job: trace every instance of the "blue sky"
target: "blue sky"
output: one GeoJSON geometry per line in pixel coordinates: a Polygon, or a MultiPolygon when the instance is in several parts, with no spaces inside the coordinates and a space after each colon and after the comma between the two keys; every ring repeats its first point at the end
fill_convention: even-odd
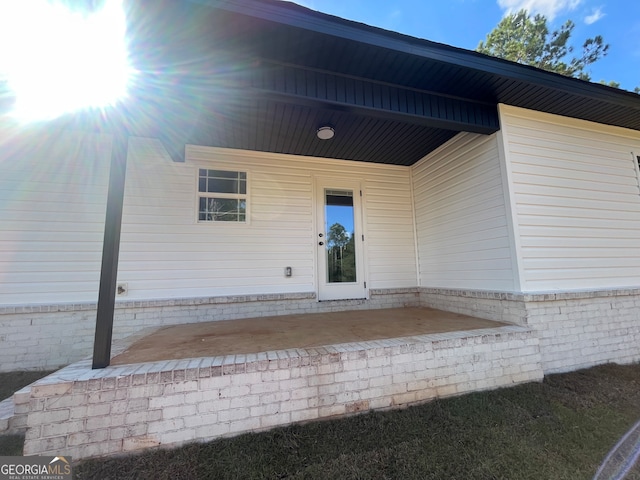
{"type": "Polygon", "coordinates": [[[329,14],[421,38],[473,50],[498,23],[508,11],[516,11],[521,8],[546,15],[551,31],[570,19],[576,24],[571,43],[578,51],[586,38],[601,35],[610,46],[609,55],[589,67],[592,81],[613,80],[621,83],[621,88],[631,90],[640,85],[640,0],[388,0],[296,0],[295,3],[329,14]]]}

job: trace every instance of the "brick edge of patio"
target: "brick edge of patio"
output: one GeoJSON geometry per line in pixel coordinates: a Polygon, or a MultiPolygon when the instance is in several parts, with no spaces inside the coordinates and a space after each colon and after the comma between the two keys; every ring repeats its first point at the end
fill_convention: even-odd
{"type": "Polygon", "coordinates": [[[452,332],[310,348],[136,364],[93,370],[88,360],[72,364],[14,394],[14,423],[26,426],[24,455],[69,455],[76,459],[122,454],[154,447],[175,447],[186,443],[204,441],[296,423],[375,410],[403,407],[438,398],[543,379],[539,341],[535,331],[523,326],[510,325],[478,330],[452,332]]]}

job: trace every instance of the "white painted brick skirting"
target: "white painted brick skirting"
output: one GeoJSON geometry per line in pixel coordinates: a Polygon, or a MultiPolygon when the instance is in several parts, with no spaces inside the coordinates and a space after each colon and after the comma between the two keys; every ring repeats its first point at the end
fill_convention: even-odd
{"type": "MultiPolygon", "coordinates": [[[[372,289],[368,300],[317,302],[314,293],[283,294],[117,302],[114,323],[114,341],[151,328],[179,324],[264,316],[366,309],[426,306],[492,320],[533,327],[539,334],[544,373],[561,372],[608,362],[628,363],[640,360],[640,289],[619,289],[596,291],[544,293],[536,294],[425,288],[372,289]]],[[[95,304],[67,304],[0,307],[0,371],[54,368],[81,359],[91,353],[95,326],[95,304]]]]}
{"type": "Polygon", "coordinates": [[[640,361],[640,289],[625,289],[531,294],[433,289],[421,289],[421,304],[434,308],[461,313],[491,320],[504,321],[534,328],[539,335],[543,370],[545,374],[564,372],[610,362],[629,363],[640,361]]]}
{"type": "MultiPolygon", "coordinates": [[[[113,339],[120,340],[147,328],[200,322],[281,315],[330,312],[352,310],[412,307],[420,306],[418,288],[397,289],[371,289],[369,300],[355,300],[318,302],[314,293],[273,294],[138,301],[118,301],[115,308],[113,339]]],[[[0,372],[16,370],[53,369],[79,360],[92,353],[96,318],[96,303],[91,303],[73,304],[9,306],[0,307],[0,372]]]]}
{"type": "Polygon", "coordinates": [[[202,441],[299,422],[372,410],[400,407],[432,399],[542,379],[538,338],[532,329],[518,326],[507,326],[490,329],[446,333],[306,349],[283,350],[256,354],[168,361],[91,370],[88,360],[67,367],[14,395],[16,411],[27,425],[24,455],[71,455],[76,459],[129,452],[157,446],[177,446],[187,442],[202,441]]]}

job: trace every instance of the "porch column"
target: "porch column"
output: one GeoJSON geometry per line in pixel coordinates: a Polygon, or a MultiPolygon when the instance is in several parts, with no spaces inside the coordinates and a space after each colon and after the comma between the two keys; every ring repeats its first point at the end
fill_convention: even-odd
{"type": "Polygon", "coordinates": [[[119,129],[113,133],[110,166],[110,171],[107,202],[100,281],[98,298],[96,324],[92,369],[104,368],[110,365],[113,322],[117,281],[117,275],[120,239],[128,147],[128,135],[126,131],[119,129]]]}

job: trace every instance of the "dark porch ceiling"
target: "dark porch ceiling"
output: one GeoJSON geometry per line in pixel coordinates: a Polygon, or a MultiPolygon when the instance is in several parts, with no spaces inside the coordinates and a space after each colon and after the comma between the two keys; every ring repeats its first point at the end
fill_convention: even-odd
{"type": "Polygon", "coordinates": [[[411,165],[461,131],[489,134],[499,130],[498,103],[640,130],[640,96],[635,94],[550,73],[468,51],[391,32],[323,14],[290,3],[273,0],[129,0],[129,13],[132,59],[140,73],[123,112],[130,134],[160,137],[177,160],[183,155],[184,143],[402,165],[411,165]],[[324,124],[335,127],[336,136],[324,142],[315,136],[316,129],[324,124]]]}
{"type": "MultiPolygon", "coordinates": [[[[462,130],[488,134],[499,130],[496,103],[473,100],[387,79],[375,67],[382,52],[360,43],[254,16],[242,7],[240,12],[226,10],[224,6],[237,6],[227,2],[210,6],[175,0],[168,0],[133,10],[135,66],[147,76],[133,95],[137,102],[130,110],[152,111],[154,135],[161,136],[176,155],[185,143],[281,153],[404,165],[411,165],[462,130]],[[317,127],[330,124],[337,132],[333,139],[324,142],[316,137],[317,127]],[[175,25],[184,25],[189,27],[178,32],[175,25]]],[[[144,130],[150,122],[133,122],[142,125],[144,130]]],[[[386,69],[396,66],[380,65],[386,69]]],[[[254,5],[270,6],[259,2],[254,5]]]]}

